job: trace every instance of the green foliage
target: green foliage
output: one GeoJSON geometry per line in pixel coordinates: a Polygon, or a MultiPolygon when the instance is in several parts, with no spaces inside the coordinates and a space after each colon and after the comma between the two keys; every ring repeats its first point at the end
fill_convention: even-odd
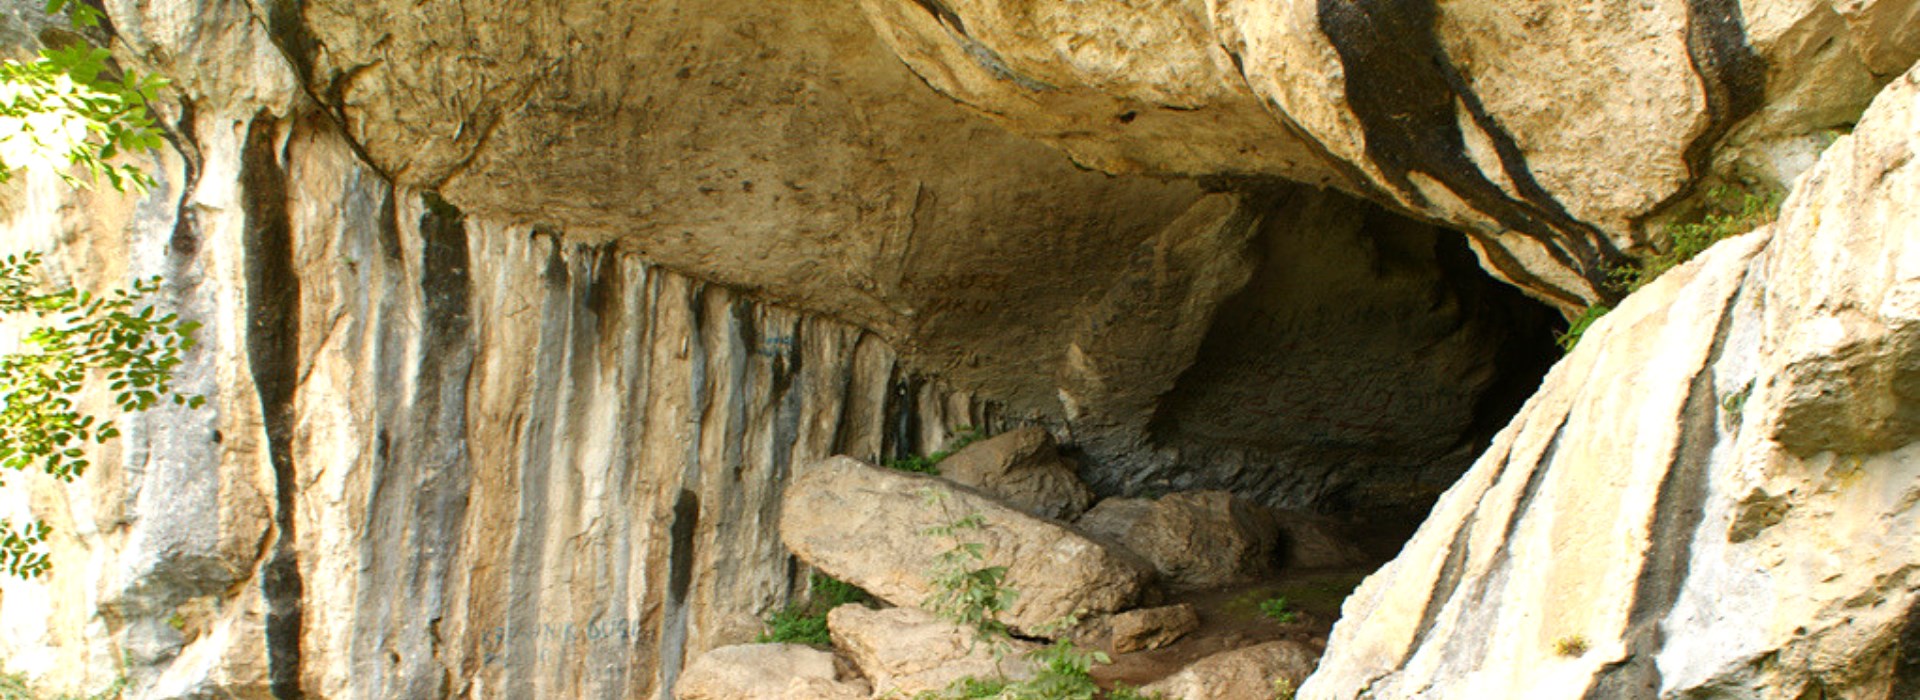
{"type": "Polygon", "coordinates": [[[51,528],[43,522],[34,521],[17,528],[11,523],[0,518],[0,570],[13,577],[28,578],[44,575],[51,567],[50,556],[45,552],[38,548],[51,533],[51,528]]]}
{"type": "Polygon", "coordinates": [[[1297,614],[1293,611],[1288,609],[1289,601],[1284,595],[1264,600],[1259,605],[1260,610],[1265,616],[1282,624],[1292,624],[1297,621],[1297,614]]]}
{"type": "MultiPolygon", "coordinates": [[[[181,353],[191,349],[197,325],[157,311],[146,299],[160,289],[159,277],[135,282],[132,290],[116,290],[100,296],[71,289],[44,290],[39,278],[40,255],[29,254],[0,261],[0,316],[32,315],[38,321],[17,352],[0,358],[0,487],[6,471],[36,468],[60,480],[72,481],[89,467],[85,444],[106,442],[119,434],[114,424],[81,411],[79,395],[88,379],[102,374],[119,410],[144,411],[170,395],[174,403],[198,408],[203,398],[173,394],[170,382],[181,353]]],[[[13,170],[44,164],[75,188],[89,184],[70,173],[76,165],[94,178],[105,177],[115,190],[144,189],[154,181],[136,166],[110,163],[120,154],[159,147],[162,139],[146,108],[165,81],[128,72],[110,77],[108,51],[77,42],[64,47],[43,50],[34,62],[0,61],[0,183],[10,179],[13,170]]],[[[42,521],[20,525],[0,520],[0,570],[13,577],[43,577],[52,564],[41,548],[52,529],[42,521]]],[[[100,12],[80,2],[49,0],[48,12],[70,11],[75,27],[97,26],[100,12]]]]}
{"type": "Polygon", "coordinates": [[[1775,220],[1781,203],[1781,196],[1776,192],[1755,193],[1741,188],[1719,185],[1708,190],[1701,220],[1672,226],[1668,230],[1668,246],[1646,258],[1639,265],[1613,270],[1612,277],[1629,293],[1636,291],[1666,272],[1692,259],[1718,241],[1752,230],[1775,220]]]}
{"type": "Polygon", "coordinates": [[[952,440],[942,449],[925,456],[913,456],[902,459],[892,459],[883,461],[882,466],[900,471],[938,475],[937,465],[949,456],[984,437],[982,433],[970,426],[960,426],[952,440]]]}
{"type": "MultiPolygon", "coordinates": [[[[1707,191],[1700,220],[1669,227],[1667,246],[1633,265],[1615,269],[1609,272],[1610,279],[1628,294],[1637,291],[1668,271],[1689,261],[1719,241],[1750,231],[1775,220],[1782,201],[1779,193],[1770,191],[1760,193],[1718,184],[1707,191]]],[[[1587,309],[1570,323],[1568,330],[1557,337],[1556,342],[1566,351],[1571,351],[1589,327],[1613,309],[1604,305],[1595,305],[1587,309]]]]}
{"type": "MultiPolygon", "coordinates": [[[[151,177],[134,165],[112,163],[120,154],[140,152],[159,147],[163,141],[147,108],[165,82],[157,76],[109,70],[110,52],[79,41],[63,47],[40,50],[38,58],[30,62],[0,61],[0,183],[8,180],[12,170],[44,164],[74,187],[86,187],[88,182],[72,175],[69,168],[75,165],[94,178],[105,177],[115,190],[143,190],[154,184],[151,177]]],[[[55,13],[70,8],[75,26],[88,28],[99,23],[99,12],[81,2],[50,0],[46,9],[55,13]]]]}
{"type": "Polygon", "coordinates": [[[1142,694],[1139,690],[1122,685],[1103,694],[1090,674],[1095,665],[1111,662],[1105,653],[1082,649],[1063,639],[1030,652],[1027,657],[1036,666],[1036,672],[1030,679],[1015,681],[1000,677],[983,679],[971,676],[959,679],[940,691],[928,691],[915,696],[917,700],[1095,700],[1103,697],[1109,700],[1163,700],[1163,696],[1142,694]]]}
{"type": "Polygon", "coordinates": [[[1017,593],[1002,586],[1006,573],[1006,566],[985,565],[985,544],[961,540],[962,533],[981,530],[985,520],[975,512],[946,525],[927,529],[923,534],[951,539],[954,544],[938,556],[929,576],[935,592],[923,603],[929,611],[954,623],[974,629],[979,640],[994,643],[1005,639],[1010,632],[999,616],[1009,608],[1017,593]]]}
{"type": "MultiPolygon", "coordinates": [[[[1017,596],[1017,592],[1003,586],[1007,567],[987,563],[984,544],[966,540],[966,535],[980,531],[986,525],[981,515],[973,512],[946,525],[929,528],[922,534],[951,541],[953,545],[939,556],[929,575],[936,592],[925,601],[926,608],[943,619],[976,630],[976,640],[990,644],[997,659],[1010,647],[1011,632],[1001,617],[1017,596]]],[[[1028,653],[1027,658],[1037,666],[1034,677],[1014,682],[1003,677],[983,679],[971,676],[959,679],[941,691],[921,693],[916,700],[962,700],[992,698],[998,700],[1095,700],[1103,695],[1089,673],[1096,664],[1111,663],[1105,652],[1081,649],[1063,635],[1058,641],[1028,653]]],[[[1120,688],[1103,696],[1111,700],[1151,700],[1132,689],[1120,688]]],[[[1077,616],[1070,616],[1047,625],[1056,634],[1079,624],[1077,616]]],[[[941,492],[926,488],[922,494],[930,506],[942,504],[941,492]]]]}
{"type": "Polygon", "coordinates": [[[1296,700],[1297,689],[1292,680],[1285,678],[1279,678],[1274,680],[1273,687],[1273,700],[1296,700]]]}
{"type": "Polygon", "coordinates": [[[808,600],[803,604],[790,605],[770,615],[765,622],[769,630],[755,640],[761,643],[793,643],[820,646],[832,645],[826,621],[827,612],[842,605],[870,601],[870,595],[857,586],[815,572],[810,578],[808,600]]]}
{"type": "Polygon", "coordinates": [[[1590,648],[1589,643],[1582,635],[1570,635],[1557,639],[1554,643],[1554,652],[1561,657],[1572,658],[1579,657],[1585,654],[1590,648]]]}
{"type": "MultiPolygon", "coordinates": [[[[198,409],[205,398],[174,393],[170,382],[183,352],[192,349],[198,324],[157,312],[147,299],[161,288],[159,278],[137,281],[132,290],[117,290],[101,296],[71,289],[43,290],[37,274],[41,256],[31,253],[0,260],[0,315],[30,315],[39,321],[16,352],[0,357],[0,396],[6,397],[0,412],[0,486],[5,486],[4,471],[36,469],[62,481],[71,481],[91,466],[84,445],[105,442],[120,434],[113,422],[100,420],[82,410],[80,394],[90,377],[103,376],[116,406],[124,412],[145,411],[169,396],[173,403],[198,409]]],[[[0,520],[0,569],[15,577],[43,576],[51,564],[38,549],[51,530],[45,523],[33,522],[21,527],[0,520]]]]}
{"type": "Polygon", "coordinates": [[[1609,306],[1597,304],[1588,308],[1571,322],[1567,331],[1556,337],[1556,342],[1565,352],[1571,352],[1592,324],[1612,310],[1609,306]]]}

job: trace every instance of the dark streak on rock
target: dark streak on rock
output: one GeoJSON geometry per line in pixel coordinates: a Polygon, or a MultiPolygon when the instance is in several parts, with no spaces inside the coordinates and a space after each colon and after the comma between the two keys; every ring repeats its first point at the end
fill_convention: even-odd
{"type": "Polygon", "coordinates": [[[172,128],[166,128],[165,123],[156,121],[162,128],[162,136],[183,159],[183,179],[178,196],[174,226],[169,245],[173,253],[183,258],[190,258],[198,252],[200,240],[197,216],[192,205],[197,190],[204,157],[198,141],[195,124],[196,106],[191,99],[181,99],[181,113],[172,128]]]}
{"type": "Polygon", "coordinates": [[[1740,121],[1758,111],[1764,103],[1766,63],[1748,42],[1744,26],[1744,19],[1738,0],[1688,0],[1687,50],[1694,69],[1701,79],[1710,124],[1686,148],[1684,157],[1692,175],[1697,178],[1705,173],[1713,147],[1740,121]]]}
{"type": "Polygon", "coordinates": [[[1686,398],[1676,419],[1681,427],[1673,455],[1658,490],[1648,530],[1649,546],[1637,582],[1623,637],[1628,656],[1599,670],[1584,696],[1585,700],[1657,697],[1662,678],[1655,659],[1666,641],[1663,623],[1680,596],[1690,568],[1692,549],[1706,510],[1709,457],[1719,439],[1714,366],[1721,357],[1739,299],[1737,295],[1722,307],[1713,344],[1701,369],[1691,380],[1686,398]]]}
{"type": "Polygon", "coordinates": [[[1624,259],[1609,239],[1593,226],[1577,220],[1534,179],[1516,142],[1487,110],[1445,52],[1436,32],[1437,10],[1433,0],[1318,0],[1319,26],[1342,59],[1348,103],[1364,129],[1368,156],[1399,195],[1421,207],[1429,204],[1409,178],[1415,171],[1432,177],[1477,210],[1495,219],[1500,225],[1536,241],[1558,262],[1578,272],[1609,301],[1614,294],[1606,271],[1624,259]],[[1483,173],[1468,154],[1457,110],[1464,109],[1493,143],[1508,177],[1514,182],[1518,198],[1509,195],[1483,173]]]}
{"type": "Polygon", "coordinates": [[[1905,700],[1920,697],[1920,601],[1916,601],[1908,609],[1903,627],[1896,643],[1892,684],[1885,700],[1905,700]]]}
{"type": "Polygon", "coordinates": [[[697,531],[699,516],[699,498],[691,489],[681,489],[673,505],[673,518],[670,528],[670,554],[668,595],[669,605],[684,604],[690,589],[694,554],[694,535],[697,531]]]}
{"type": "Polygon", "coordinates": [[[920,377],[904,373],[897,365],[889,382],[884,410],[884,429],[881,448],[883,459],[907,459],[916,456],[917,440],[920,430],[918,410],[918,398],[923,381],[920,377]]]}
{"type": "Polygon", "coordinates": [[[957,32],[964,35],[967,33],[964,23],[956,13],[939,0],[914,0],[912,1],[940,21],[949,25],[957,32]]]}
{"type": "Polygon", "coordinates": [[[261,574],[263,596],[267,606],[266,636],[270,689],[275,698],[301,698],[302,583],[293,521],[298,484],[291,446],[295,421],[293,401],[298,375],[298,344],[300,283],[295,266],[286,177],[275,148],[278,123],[263,110],[250,124],[241,158],[241,197],[245,223],[243,247],[246,282],[246,339],[248,364],[260,401],[275,486],[275,540],[261,574]]]}

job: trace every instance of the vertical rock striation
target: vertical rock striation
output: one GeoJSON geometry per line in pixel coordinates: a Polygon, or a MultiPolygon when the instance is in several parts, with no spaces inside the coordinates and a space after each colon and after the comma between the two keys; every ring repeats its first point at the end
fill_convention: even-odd
{"type": "Polygon", "coordinates": [[[1920,220],[1911,193],[1919,191],[1920,71],[1911,71],[1880,94],[1854,133],[1840,139],[1802,180],[1770,229],[1730,239],[1646,287],[1592,328],[1480,461],[1447,493],[1405,551],[1351,596],[1318,671],[1300,691],[1303,698],[1413,697],[1658,698],[1696,697],[1885,699],[1911,697],[1916,687],[1914,613],[1919,608],[1920,439],[1920,220]]]}

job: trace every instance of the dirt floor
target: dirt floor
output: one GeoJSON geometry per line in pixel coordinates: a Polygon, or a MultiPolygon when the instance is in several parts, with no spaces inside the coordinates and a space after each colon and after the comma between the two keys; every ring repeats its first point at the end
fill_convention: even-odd
{"type": "Polygon", "coordinates": [[[1348,535],[1367,554],[1368,563],[1342,569],[1284,570],[1269,578],[1241,585],[1171,594],[1165,604],[1192,603],[1201,619],[1199,629],[1160,649],[1110,655],[1113,663],[1096,667],[1090,672],[1103,688],[1111,689],[1117,682],[1138,687],[1173,674],[1193,662],[1213,654],[1274,640],[1293,639],[1323,651],[1344,600],[1363,579],[1395,556],[1426,514],[1425,509],[1410,509],[1406,512],[1378,513],[1369,521],[1353,520],[1344,523],[1348,535]],[[1263,612],[1262,602],[1285,597],[1284,611],[1293,613],[1291,621],[1281,621],[1263,612]]]}
{"type": "Polygon", "coordinates": [[[1165,604],[1190,603],[1200,616],[1200,628],[1167,646],[1159,649],[1112,655],[1112,663],[1093,668],[1092,675],[1104,689],[1119,683],[1137,687],[1161,679],[1200,659],[1216,653],[1281,639],[1293,639],[1322,650],[1344,599],[1375,566],[1354,569],[1287,572],[1270,579],[1247,584],[1170,595],[1165,604]],[[1292,620],[1286,623],[1263,612],[1262,602],[1284,597],[1287,601],[1282,613],[1292,613],[1292,620]]]}

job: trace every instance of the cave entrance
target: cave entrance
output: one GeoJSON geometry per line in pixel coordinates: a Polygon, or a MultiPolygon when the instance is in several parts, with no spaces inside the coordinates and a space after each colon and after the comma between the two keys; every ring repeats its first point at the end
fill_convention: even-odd
{"type": "Polygon", "coordinates": [[[1554,340],[1566,325],[1559,313],[1484,273],[1462,235],[1338,193],[1302,189],[1283,196],[1265,216],[1253,244],[1262,260],[1244,288],[1221,304],[1195,358],[1160,401],[1148,432],[1150,458],[1135,457],[1099,488],[1134,497],[1218,489],[1279,511],[1288,520],[1270,578],[1209,589],[1176,591],[1172,600],[1192,604],[1208,623],[1187,640],[1161,651],[1120,657],[1103,673],[1108,681],[1138,683],[1226,645],[1276,638],[1323,645],[1346,597],[1361,580],[1399,552],[1443,492],[1467,470],[1533,393],[1562,352],[1554,340]],[[1317,558],[1288,549],[1319,548],[1317,558]]]}

